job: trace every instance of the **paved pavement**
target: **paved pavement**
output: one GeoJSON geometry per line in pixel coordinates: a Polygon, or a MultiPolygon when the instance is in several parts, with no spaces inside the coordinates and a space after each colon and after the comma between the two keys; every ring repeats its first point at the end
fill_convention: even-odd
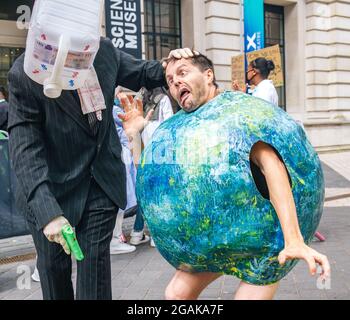
{"type": "MultiPolygon", "coordinates": [[[[332,269],[331,282],[322,285],[317,278],[309,275],[306,263],[302,261],[282,280],[276,298],[285,300],[298,299],[350,299],[350,169],[348,165],[350,161],[350,152],[338,153],[321,155],[326,181],[326,202],[323,216],[318,230],[326,237],[326,242],[313,241],[310,246],[327,255],[330,261],[332,269]]],[[[164,291],[175,270],[160,256],[158,251],[147,244],[143,244],[133,253],[111,256],[112,270],[113,299],[158,300],[164,299],[164,291]]],[[[17,255],[29,254],[35,252],[30,236],[26,236],[0,240],[0,300],[31,300],[42,299],[40,284],[32,281],[26,276],[34,269],[35,259],[12,263],[1,264],[1,258],[6,258],[17,255]]],[[[232,276],[223,276],[211,284],[201,295],[200,299],[205,300],[209,299],[213,300],[220,299],[227,300],[232,299],[239,281],[232,276]]],[[[133,224],[134,217],[125,219],[123,228],[126,234],[129,234],[133,224]]],[[[76,266],[74,262],[73,267],[73,283],[75,283],[76,273],[76,266]]]]}

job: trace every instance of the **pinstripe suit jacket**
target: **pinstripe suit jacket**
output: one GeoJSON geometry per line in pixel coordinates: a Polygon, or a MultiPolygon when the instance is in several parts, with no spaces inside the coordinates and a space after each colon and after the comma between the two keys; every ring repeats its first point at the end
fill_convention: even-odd
{"type": "Polygon", "coordinates": [[[79,221],[84,209],[92,176],[112,201],[120,208],[126,208],[125,166],[121,160],[121,147],[112,116],[115,86],[120,85],[136,91],[142,86],[149,88],[165,85],[162,67],[159,62],[138,60],[114,48],[109,39],[101,38],[100,48],[95,59],[94,64],[104,96],[107,108],[104,112],[97,136],[94,136],[86,118],[82,113],[79,102],[70,91],[64,91],[58,99],[50,99],[43,95],[43,87],[30,79],[24,72],[23,67],[24,55],[18,58],[9,72],[9,128],[10,138],[9,143],[11,160],[18,182],[16,193],[17,208],[26,215],[27,220],[36,224],[38,231],[58,215],[64,215],[74,227],[79,221]]]}

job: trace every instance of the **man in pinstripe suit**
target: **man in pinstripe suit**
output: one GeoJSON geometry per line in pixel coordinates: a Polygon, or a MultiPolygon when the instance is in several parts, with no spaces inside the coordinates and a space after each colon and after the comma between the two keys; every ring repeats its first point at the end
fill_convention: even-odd
{"type": "Polygon", "coordinates": [[[19,182],[16,194],[17,208],[25,214],[38,254],[37,262],[44,299],[74,299],[74,294],[71,279],[72,264],[68,249],[60,234],[61,226],[68,222],[76,228],[77,239],[85,255],[85,259],[77,264],[77,299],[111,299],[111,275],[109,247],[118,209],[126,206],[125,168],[121,158],[121,146],[112,117],[114,90],[119,85],[137,91],[141,87],[152,88],[165,85],[162,66],[159,62],[138,60],[114,48],[110,40],[102,38],[94,65],[107,107],[102,113],[102,121],[94,129],[82,112],[79,97],[76,91],[64,91],[58,99],[50,99],[44,96],[42,86],[34,82],[24,73],[23,67],[24,55],[18,58],[9,73],[10,104],[9,111],[10,154],[14,170],[19,182]]]}

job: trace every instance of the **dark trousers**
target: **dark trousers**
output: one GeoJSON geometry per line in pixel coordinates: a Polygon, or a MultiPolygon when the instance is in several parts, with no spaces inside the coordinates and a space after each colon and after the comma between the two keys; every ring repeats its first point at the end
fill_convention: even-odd
{"type": "MultiPolygon", "coordinates": [[[[110,250],[109,246],[112,238],[117,216],[118,208],[106,195],[93,179],[92,179],[84,212],[79,223],[75,228],[77,239],[85,257],[83,261],[77,261],[77,274],[76,297],[79,300],[112,300],[111,279],[110,250]]],[[[39,272],[43,297],[46,300],[70,300],[74,299],[74,293],[71,279],[72,267],[71,256],[67,255],[59,244],[49,242],[44,235],[42,230],[37,231],[34,226],[29,223],[29,227],[33,237],[37,252],[37,265],[39,272]]]]}

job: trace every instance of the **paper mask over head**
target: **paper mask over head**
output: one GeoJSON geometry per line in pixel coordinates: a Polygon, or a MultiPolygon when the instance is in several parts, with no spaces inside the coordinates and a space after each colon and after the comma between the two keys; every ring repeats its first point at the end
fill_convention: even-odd
{"type": "Polygon", "coordinates": [[[264,197],[264,184],[257,182],[263,178],[252,174],[250,159],[250,152],[255,142],[262,141],[276,148],[289,173],[301,232],[307,244],[311,241],[321,218],[324,199],[324,180],[319,158],[306,138],[304,131],[287,113],[263,100],[240,93],[225,92],[192,113],[181,111],[163,123],[156,131],[151,141],[143,153],[137,175],[137,196],[153,238],[160,252],[166,260],[178,269],[197,272],[221,272],[234,275],[247,282],[258,285],[264,285],[278,281],[290,271],[297,261],[288,261],[284,266],[280,266],[277,258],[279,253],[284,247],[283,235],[278,217],[270,201],[264,197]]]}
{"type": "Polygon", "coordinates": [[[36,0],[34,6],[27,39],[24,63],[24,71],[32,80],[44,86],[44,93],[47,97],[56,98],[60,96],[62,89],[67,90],[74,90],[83,87],[84,83],[88,76],[98,50],[100,41],[100,22],[102,11],[102,0],[84,0],[83,2],[79,0],[62,1],[52,0],[36,0]]]}

